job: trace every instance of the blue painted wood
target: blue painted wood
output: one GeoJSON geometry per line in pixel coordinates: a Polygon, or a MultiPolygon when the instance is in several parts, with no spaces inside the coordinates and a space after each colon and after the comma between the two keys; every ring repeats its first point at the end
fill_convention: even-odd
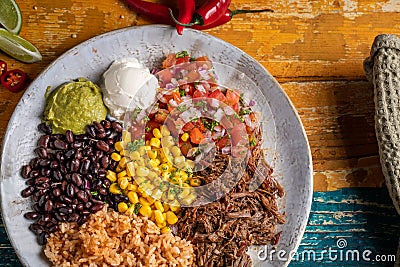
{"type": "Polygon", "coordinates": [[[389,197],[386,189],[356,188],[351,188],[329,192],[314,192],[312,210],[306,230],[294,260],[289,267],[306,266],[333,266],[337,267],[344,266],[393,266],[400,236],[400,217],[396,212],[389,197]],[[386,262],[376,261],[385,258],[386,262]],[[329,248],[331,252],[329,257],[329,248]]]}
{"type": "MultiPolygon", "coordinates": [[[[396,253],[400,235],[400,218],[395,211],[386,189],[362,188],[344,189],[331,192],[314,192],[312,208],[307,228],[294,260],[289,267],[307,266],[312,267],[325,267],[358,266],[362,267],[375,266],[393,266],[393,260],[384,262],[370,261],[363,260],[362,253],[367,250],[372,252],[368,257],[372,260],[377,255],[392,255],[396,253]],[[355,250],[360,256],[357,262],[356,258],[355,250]],[[329,249],[331,249],[331,257],[329,257],[329,249]],[[346,243],[346,247],[338,248],[342,246],[346,243]],[[331,260],[336,256],[337,260],[331,260]],[[342,254],[342,260],[339,259],[342,254]]],[[[4,226],[0,217],[0,267],[21,266],[16,255],[9,242],[5,232],[4,226]]]]}

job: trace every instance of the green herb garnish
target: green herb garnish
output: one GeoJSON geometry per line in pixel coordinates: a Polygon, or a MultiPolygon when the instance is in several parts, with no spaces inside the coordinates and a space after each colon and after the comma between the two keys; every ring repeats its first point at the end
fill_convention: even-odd
{"type": "Polygon", "coordinates": [[[132,153],[132,152],[138,150],[140,146],[144,146],[145,144],[145,142],[143,138],[136,140],[132,142],[129,142],[127,145],[129,152],[132,153]]]}
{"type": "Polygon", "coordinates": [[[181,58],[185,57],[189,55],[188,52],[184,50],[185,51],[177,52],[176,54],[176,58],[181,58]]]}
{"type": "Polygon", "coordinates": [[[134,209],[134,213],[137,215],[138,214],[140,209],[142,206],[142,204],[138,203],[136,203],[134,209]]]}

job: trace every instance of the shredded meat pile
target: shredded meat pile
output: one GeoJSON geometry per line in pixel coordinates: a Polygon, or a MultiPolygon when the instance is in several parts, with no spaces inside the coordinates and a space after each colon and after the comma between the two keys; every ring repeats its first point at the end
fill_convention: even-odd
{"type": "MultiPolygon", "coordinates": [[[[232,190],[216,201],[208,204],[183,210],[182,217],[179,221],[177,231],[178,235],[192,241],[195,246],[197,265],[210,267],[225,266],[253,266],[250,256],[246,253],[249,246],[254,245],[276,244],[279,239],[280,233],[276,233],[276,225],[285,223],[284,215],[278,212],[277,198],[283,196],[283,189],[275,179],[271,176],[272,170],[265,161],[261,150],[258,146],[252,150],[248,163],[244,166],[236,166],[236,162],[229,161],[227,156],[219,153],[213,163],[213,167],[208,168],[197,174],[204,183],[209,183],[217,179],[225,169],[234,168],[245,168],[244,173],[232,190]],[[253,183],[259,181],[257,190],[251,189],[253,183]]],[[[216,184],[220,187],[229,186],[225,184],[216,184]]],[[[216,192],[220,190],[211,190],[216,192]]]]}

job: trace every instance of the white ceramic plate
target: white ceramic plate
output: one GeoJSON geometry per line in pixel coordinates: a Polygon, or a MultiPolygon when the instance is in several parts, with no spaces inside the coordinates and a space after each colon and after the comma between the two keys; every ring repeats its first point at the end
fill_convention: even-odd
{"type": "MultiPolygon", "coordinates": [[[[37,129],[45,104],[44,94],[48,86],[55,87],[64,82],[79,77],[85,77],[95,82],[99,82],[101,75],[115,59],[128,56],[135,56],[148,67],[159,65],[163,57],[169,53],[186,50],[193,56],[207,55],[212,61],[231,66],[247,75],[261,90],[268,102],[276,127],[275,141],[276,146],[275,159],[272,163],[275,176],[283,186],[286,194],[279,204],[280,210],[286,213],[287,223],[280,229],[283,231],[279,244],[274,248],[278,251],[282,250],[289,254],[297,249],[306,226],[312,199],[312,161],[308,142],[300,120],[289,99],[276,81],[263,67],[247,54],[230,44],[205,33],[187,29],[182,36],[178,36],[174,28],[160,25],[127,28],[107,33],[93,38],[71,49],[56,60],[42,72],[26,91],[11,117],[3,143],[0,175],[2,215],[11,242],[22,263],[27,266],[49,266],[34,235],[28,230],[29,222],[22,215],[30,209],[30,200],[21,197],[20,192],[25,186],[25,182],[20,175],[20,168],[32,159],[39,133],[37,129]]],[[[272,261],[268,259],[263,262],[255,261],[254,266],[287,266],[290,260],[280,260],[274,257],[272,261]]]]}

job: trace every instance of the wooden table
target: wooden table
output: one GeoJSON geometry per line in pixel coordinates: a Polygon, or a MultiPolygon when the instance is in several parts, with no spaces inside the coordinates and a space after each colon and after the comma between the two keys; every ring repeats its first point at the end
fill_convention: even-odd
{"type": "MultiPolygon", "coordinates": [[[[384,186],[374,129],[373,86],[364,78],[363,61],[369,54],[371,44],[376,34],[387,33],[400,34],[400,2],[395,0],[372,0],[290,1],[232,0],[231,9],[249,9],[272,8],[274,13],[239,15],[227,24],[207,32],[240,48],[260,62],[281,84],[296,108],[305,127],[312,151],[314,170],[314,200],[312,214],[299,252],[312,248],[320,251],[329,247],[335,247],[338,238],[346,238],[349,248],[369,248],[377,254],[395,254],[400,231],[400,220],[393,207],[384,186]]],[[[17,0],[22,12],[23,26],[20,35],[34,43],[42,53],[43,61],[32,64],[22,64],[0,53],[0,59],[7,61],[10,67],[23,69],[33,79],[51,62],[70,48],[91,37],[116,29],[134,25],[142,25],[152,23],[129,9],[122,0],[66,0],[62,1],[44,0],[17,0]]],[[[9,119],[22,94],[14,94],[0,87],[0,141],[2,141],[9,119]]],[[[0,225],[0,266],[16,266],[18,261],[6,237],[4,227],[0,225]]],[[[390,266],[394,263],[360,262],[333,262],[325,257],[322,261],[308,260],[308,264],[319,266],[390,266]]],[[[302,266],[306,263],[298,260],[292,266],[302,266]]],[[[176,4],[171,0],[168,4],[176,4]]]]}

